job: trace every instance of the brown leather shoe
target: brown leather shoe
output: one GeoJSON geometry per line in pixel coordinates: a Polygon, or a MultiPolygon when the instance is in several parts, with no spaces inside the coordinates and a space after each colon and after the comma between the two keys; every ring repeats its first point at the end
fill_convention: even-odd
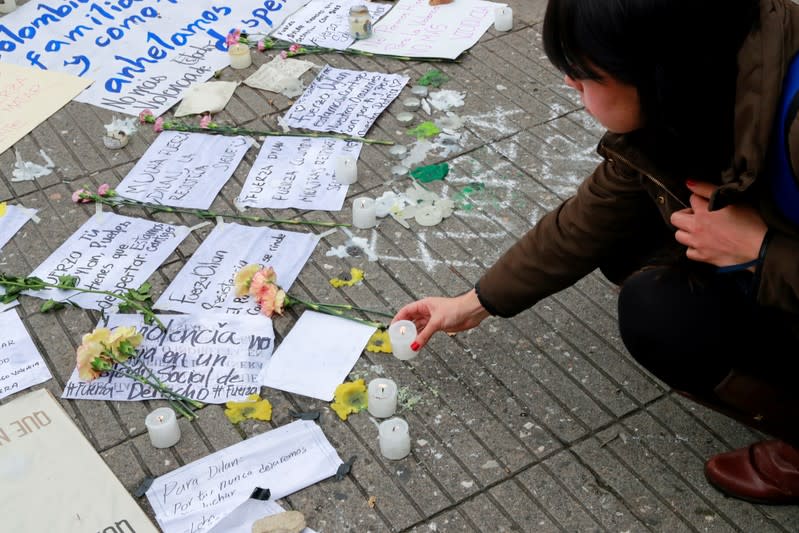
{"type": "Polygon", "coordinates": [[[799,504],[799,450],[782,441],[770,440],[753,444],[745,448],[713,456],[705,463],[705,476],[711,484],[726,495],[759,504],[799,504]]]}

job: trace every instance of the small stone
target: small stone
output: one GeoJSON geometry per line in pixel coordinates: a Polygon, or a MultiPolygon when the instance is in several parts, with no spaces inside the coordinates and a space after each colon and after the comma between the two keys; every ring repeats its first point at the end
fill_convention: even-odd
{"type": "Polygon", "coordinates": [[[307,526],[303,514],[297,511],[286,511],[265,517],[256,521],[252,527],[252,533],[298,533],[307,526]]]}

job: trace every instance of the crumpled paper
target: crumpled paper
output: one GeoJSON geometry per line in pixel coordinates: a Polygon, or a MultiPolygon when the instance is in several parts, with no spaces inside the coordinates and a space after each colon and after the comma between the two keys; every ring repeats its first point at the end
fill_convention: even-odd
{"type": "Polygon", "coordinates": [[[192,85],[186,92],[174,115],[176,118],[190,115],[201,114],[207,112],[214,114],[222,111],[229,101],[238,85],[238,82],[215,81],[211,81],[200,84],[192,85]]]}

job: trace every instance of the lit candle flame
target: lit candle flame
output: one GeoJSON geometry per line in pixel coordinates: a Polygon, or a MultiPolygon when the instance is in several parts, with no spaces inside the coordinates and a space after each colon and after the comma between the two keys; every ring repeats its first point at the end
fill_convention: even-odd
{"type": "Polygon", "coordinates": [[[163,423],[164,421],[164,416],[162,415],[158,415],[157,420],[158,418],[159,423],[163,423]]]}
{"type": "Polygon", "coordinates": [[[405,335],[406,331],[406,327],[405,326],[401,326],[400,329],[400,333],[401,335],[405,335]]]}
{"type": "Polygon", "coordinates": [[[361,201],[361,207],[362,209],[365,208],[365,201],[363,198],[361,201]]]}

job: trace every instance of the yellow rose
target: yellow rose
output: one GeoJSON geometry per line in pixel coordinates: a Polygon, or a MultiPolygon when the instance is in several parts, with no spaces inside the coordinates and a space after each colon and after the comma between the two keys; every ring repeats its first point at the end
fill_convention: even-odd
{"type": "Polygon", "coordinates": [[[238,271],[234,278],[235,297],[243,297],[248,294],[250,285],[255,274],[257,272],[261,269],[261,265],[257,264],[249,264],[238,271]]]}

